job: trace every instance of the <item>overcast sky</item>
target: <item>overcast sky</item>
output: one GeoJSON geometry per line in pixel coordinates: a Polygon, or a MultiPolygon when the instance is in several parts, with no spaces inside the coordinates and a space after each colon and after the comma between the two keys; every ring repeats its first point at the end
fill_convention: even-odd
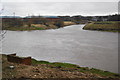
{"type": "Polygon", "coordinates": [[[119,2],[120,0],[0,0],[2,2],[119,2]]]}
{"type": "MultiPolygon", "coordinates": [[[[75,0],[73,1],[75,2],[70,2],[74,0],[70,0],[69,1],[68,3],[68,0],[64,0],[64,2],[54,2],[54,0],[47,0],[49,2],[44,2],[46,0],[42,0],[44,1],[43,2],[37,1],[39,0],[28,0],[30,1],[26,0],[4,0],[4,1],[2,0],[2,7],[0,4],[0,8],[4,7],[4,10],[2,15],[13,15],[14,11],[15,13],[15,14],[20,16],[33,15],[57,15],[55,16],[60,15],[81,15],[86,16],[103,15],[108,15],[118,13],[118,1],[120,0],[103,0],[104,1],[102,2],[101,2],[102,0],[97,0],[98,1],[92,0],[88,2],[88,0],[84,0],[84,2],[82,2],[83,0],[80,3],[80,0],[78,1],[79,0],[75,0]],[[105,1],[107,2],[103,2],[105,1]]],[[[61,1],[63,0],[59,0],[61,1]]]]}

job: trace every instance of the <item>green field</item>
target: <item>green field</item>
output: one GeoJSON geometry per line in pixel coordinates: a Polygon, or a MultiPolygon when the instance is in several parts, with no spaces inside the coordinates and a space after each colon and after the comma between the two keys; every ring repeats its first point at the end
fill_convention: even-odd
{"type": "Polygon", "coordinates": [[[96,21],[98,22],[93,22],[88,24],[84,27],[82,28],[85,30],[92,30],[105,31],[116,32],[120,32],[120,22],[118,21],[99,21],[101,22],[96,21]]]}

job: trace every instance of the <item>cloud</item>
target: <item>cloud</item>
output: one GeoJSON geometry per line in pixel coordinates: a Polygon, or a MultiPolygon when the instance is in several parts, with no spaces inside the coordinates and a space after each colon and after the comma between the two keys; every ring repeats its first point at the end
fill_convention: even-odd
{"type": "Polygon", "coordinates": [[[22,2],[20,3],[16,2],[18,3],[14,2],[4,2],[3,4],[5,8],[4,13],[4,15],[13,15],[13,11],[14,13],[15,11],[16,15],[25,16],[29,14],[30,15],[40,15],[38,14],[43,15],[99,15],[110,14],[115,13],[119,10],[117,10],[118,6],[118,3],[116,2],[71,2],[73,3],[69,2],[22,2]]]}

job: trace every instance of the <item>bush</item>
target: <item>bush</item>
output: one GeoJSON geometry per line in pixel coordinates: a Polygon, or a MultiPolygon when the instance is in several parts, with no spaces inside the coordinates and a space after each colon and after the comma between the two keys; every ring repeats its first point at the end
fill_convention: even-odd
{"type": "Polygon", "coordinates": [[[54,25],[58,27],[59,28],[64,26],[64,22],[60,20],[56,21],[55,21],[54,25]]]}
{"type": "Polygon", "coordinates": [[[8,27],[18,27],[23,26],[23,21],[22,23],[21,19],[11,18],[13,19],[4,19],[2,20],[2,24],[3,28],[8,27]]]}

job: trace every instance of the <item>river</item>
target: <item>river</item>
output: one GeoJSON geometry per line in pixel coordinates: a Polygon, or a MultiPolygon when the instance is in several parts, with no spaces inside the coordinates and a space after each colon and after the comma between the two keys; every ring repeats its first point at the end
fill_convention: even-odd
{"type": "Polygon", "coordinates": [[[3,41],[3,53],[9,54],[12,53],[17,53],[18,56],[31,56],[36,59],[39,60],[43,60],[53,62],[64,62],[71,63],[79,65],[83,67],[91,67],[104,70],[113,72],[118,73],[118,33],[109,32],[93,31],[86,30],[82,30],[82,27],[85,25],[73,25],[62,28],[53,30],[53,29],[48,30],[44,30],[26,31],[7,31],[7,32],[3,41]]]}

